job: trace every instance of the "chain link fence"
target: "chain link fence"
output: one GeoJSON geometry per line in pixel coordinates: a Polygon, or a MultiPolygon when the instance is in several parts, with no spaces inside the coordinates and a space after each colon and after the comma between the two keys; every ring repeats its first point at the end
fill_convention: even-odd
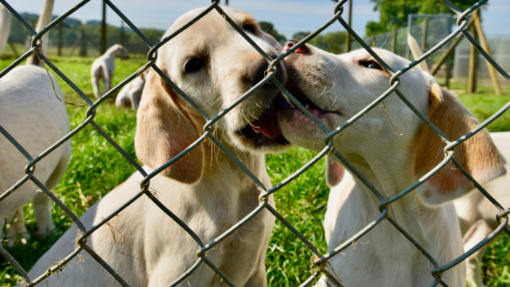
{"type": "MultiPolygon", "coordinates": [[[[455,50],[455,60],[453,67],[453,80],[460,83],[467,83],[468,78],[469,48],[469,41],[463,38],[457,46],[455,50]]],[[[510,69],[510,36],[487,36],[487,41],[490,48],[492,57],[506,70],[510,69]]],[[[477,79],[480,83],[489,85],[491,84],[490,75],[488,69],[487,64],[482,55],[477,55],[477,79]]],[[[503,76],[498,74],[498,78],[502,85],[510,85],[510,82],[506,81],[503,76]]]]}
{"type": "Polygon", "coordinates": [[[275,59],[269,57],[224,12],[219,5],[220,0],[213,0],[210,6],[199,15],[180,29],[154,44],[109,0],[103,0],[138,36],[150,48],[146,64],[99,99],[93,102],[55,65],[44,55],[40,52],[42,35],[50,31],[90,0],[84,0],[52,22],[38,33],[4,0],[0,1],[33,36],[31,48],[0,73],[0,78],[35,53],[60,77],[82,97],[89,107],[84,122],[67,135],[35,158],[30,157],[21,145],[0,126],[0,132],[29,160],[25,171],[26,175],[8,190],[0,194],[0,201],[5,199],[21,185],[30,180],[36,185],[72,219],[80,231],[80,236],[76,239],[77,247],[73,252],[53,266],[48,266],[48,271],[36,278],[30,278],[27,273],[15,259],[0,244],[0,252],[18,271],[23,277],[27,286],[33,286],[44,281],[47,277],[63,268],[83,250],[106,269],[122,286],[130,286],[96,252],[87,245],[87,238],[121,211],[142,196],[146,196],[155,203],[154,208],[159,208],[177,223],[197,242],[197,261],[169,286],[175,286],[181,283],[200,266],[205,264],[229,286],[235,286],[233,282],[216,266],[207,257],[207,251],[212,249],[263,210],[266,209],[288,228],[315,254],[313,263],[316,267],[314,273],[300,285],[309,287],[321,273],[327,276],[335,286],[343,286],[334,274],[330,274],[324,267],[328,260],[344,250],[385,219],[396,227],[433,265],[430,286],[448,286],[441,275],[467,258],[488,243],[502,231],[510,234],[507,224],[510,210],[506,210],[483,189],[464,169],[453,156],[453,149],[479,132],[509,109],[510,102],[476,128],[458,139],[449,139],[409,102],[405,95],[399,91],[400,77],[410,69],[431,56],[462,32],[471,43],[506,79],[510,77],[482,48],[465,28],[468,16],[489,0],[481,0],[465,11],[461,11],[447,0],[440,0],[458,16],[456,29],[422,56],[403,69],[396,71],[379,57],[362,38],[357,35],[342,17],[346,0],[339,2],[335,1],[331,8],[333,16],[321,27],[275,59]],[[233,155],[213,136],[213,124],[241,102],[252,94],[255,89],[248,91],[236,103],[213,117],[209,117],[204,111],[175,85],[155,64],[159,48],[208,13],[220,13],[269,63],[266,76],[256,87],[271,81],[304,113],[326,132],[326,147],[312,160],[286,179],[270,189],[266,189],[260,181],[233,155]],[[333,131],[329,130],[290,94],[276,78],[276,65],[301,46],[329,26],[333,25],[338,21],[360,45],[364,48],[392,75],[389,89],[347,122],[333,131]],[[385,198],[336,150],[332,146],[332,138],[347,128],[393,93],[403,101],[433,130],[447,143],[445,150],[445,159],[425,176],[404,190],[389,198],[385,198]],[[200,112],[207,122],[204,127],[204,134],[186,149],[165,164],[149,174],[104,131],[94,121],[97,112],[96,108],[130,81],[149,68],[160,75],[174,90],[200,112]],[[214,143],[224,152],[245,172],[262,191],[259,206],[244,218],[211,242],[202,242],[196,234],[158,200],[150,190],[150,180],[207,139],[214,143]],[[414,239],[389,216],[387,207],[412,191],[451,161],[500,211],[496,218],[500,224],[496,230],[473,248],[451,262],[441,265],[414,239]],[[333,154],[380,199],[380,216],[374,221],[350,239],[326,254],[320,254],[311,243],[268,203],[268,197],[297,177],[327,154],[333,154]],[[125,157],[126,161],[136,168],[144,178],[140,185],[140,191],[124,205],[107,217],[99,224],[87,230],[73,212],[34,176],[35,165],[43,158],[82,130],[86,125],[90,125],[96,130],[125,157]]]}

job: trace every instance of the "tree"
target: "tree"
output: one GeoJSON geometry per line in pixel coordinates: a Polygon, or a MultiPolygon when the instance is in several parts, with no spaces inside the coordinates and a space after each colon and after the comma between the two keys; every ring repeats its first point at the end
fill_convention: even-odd
{"type": "MultiPolygon", "coordinates": [[[[369,0],[375,4],[374,11],[380,11],[380,22],[375,22],[371,21],[367,23],[366,28],[367,36],[384,33],[395,27],[398,28],[407,26],[408,16],[410,14],[416,13],[429,14],[454,14],[451,10],[439,0],[369,0]]],[[[450,0],[454,5],[463,10],[468,8],[473,4],[473,0],[450,0]]]]}
{"type": "Polygon", "coordinates": [[[269,22],[262,21],[258,23],[261,29],[265,32],[269,34],[275,38],[279,43],[283,45],[286,41],[286,37],[284,35],[280,35],[274,28],[274,26],[273,24],[269,22]]]}
{"type": "Polygon", "coordinates": [[[310,32],[304,32],[300,31],[302,32],[298,32],[293,35],[292,38],[297,40],[301,40],[310,34],[310,32]]]}
{"type": "MultiPolygon", "coordinates": [[[[347,33],[344,31],[338,31],[334,32],[331,32],[324,35],[319,34],[311,39],[308,43],[314,46],[325,50],[332,53],[338,54],[343,52],[344,50],[347,33]]],[[[298,32],[293,35],[293,39],[301,40],[310,34],[310,32],[298,32]]]]}

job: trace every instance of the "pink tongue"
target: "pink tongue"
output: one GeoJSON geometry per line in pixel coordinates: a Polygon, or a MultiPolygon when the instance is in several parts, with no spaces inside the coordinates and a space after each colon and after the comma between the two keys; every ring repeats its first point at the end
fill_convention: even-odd
{"type": "Polygon", "coordinates": [[[315,117],[320,118],[319,115],[320,117],[320,111],[317,109],[312,109],[308,108],[308,109],[315,117]]]}
{"type": "Polygon", "coordinates": [[[259,120],[257,120],[252,123],[252,127],[255,132],[261,133],[267,137],[272,138],[278,137],[282,135],[282,133],[279,127],[277,122],[271,123],[267,121],[259,120]]]}

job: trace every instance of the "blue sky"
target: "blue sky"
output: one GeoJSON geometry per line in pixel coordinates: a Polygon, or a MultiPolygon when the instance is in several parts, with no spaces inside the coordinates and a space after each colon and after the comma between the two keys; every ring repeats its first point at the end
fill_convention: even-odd
{"type": "MultiPolygon", "coordinates": [[[[249,12],[259,21],[268,21],[273,23],[279,32],[289,38],[297,31],[312,31],[319,27],[333,15],[334,4],[329,0],[230,0],[230,6],[249,12]]],[[[167,29],[176,18],[190,9],[210,5],[210,0],[112,0],[115,5],[136,25],[140,27],[167,29]]],[[[487,35],[510,35],[510,0],[490,0],[486,8],[482,13],[484,30],[487,35]]],[[[353,29],[363,37],[365,33],[365,25],[367,21],[373,20],[378,21],[378,13],[373,11],[374,4],[367,0],[353,0],[353,29]]],[[[83,21],[92,20],[99,20],[101,16],[101,0],[92,0],[71,16],[83,21]]],[[[44,0],[10,0],[10,5],[21,12],[41,13],[44,0]]],[[[78,3],[78,0],[55,0],[54,14],[60,15],[78,3]]],[[[108,23],[118,26],[122,20],[110,9],[107,16],[108,23]]],[[[344,30],[339,23],[336,23],[325,31],[344,30]]]]}

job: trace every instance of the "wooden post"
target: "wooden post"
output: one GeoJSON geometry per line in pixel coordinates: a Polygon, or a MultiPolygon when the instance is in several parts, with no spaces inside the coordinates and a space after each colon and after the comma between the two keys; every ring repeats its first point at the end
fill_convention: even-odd
{"type": "Polygon", "coordinates": [[[10,38],[8,38],[8,43],[11,48],[12,49],[15,56],[18,57],[19,55],[15,46],[10,38]]]}
{"type": "Polygon", "coordinates": [[[427,32],[427,28],[428,18],[424,18],[423,20],[422,27],[422,35],[421,48],[424,53],[426,52],[426,46],[427,32]]]}
{"type": "MultiPolygon", "coordinates": [[[[470,45],[469,67],[468,70],[468,93],[472,93],[476,92],[476,88],[477,66],[477,52],[474,46],[470,45]]],[[[472,35],[475,39],[477,38],[476,34],[476,30],[475,26],[472,26],[470,30],[472,35]]]]}
{"type": "MultiPolygon", "coordinates": [[[[350,33],[347,33],[346,41],[345,52],[347,53],[351,51],[351,37],[350,33]]],[[[349,3],[349,7],[348,24],[351,28],[352,26],[351,27],[352,22],[352,1],[354,0],[350,0],[349,3]]]]}
{"type": "Polygon", "coordinates": [[[391,51],[394,53],[396,53],[396,44],[397,32],[397,28],[395,27],[393,27],[392,34],[392,42],[391,51]]]}
{"type": "Polygon", "coordinates": [[[228,6],[229,4],[229,0],[225,0],[225,5],[228,6]]]}
{"type": "MultiPolygon", "coordinates": [[[[462,39],[463,39],[464,35],[465,34],[461,33],[459,35],[452,43],[438,61],[433,67],[430,71],[430,75],[435,75],[439,68],[448,58],[453,52],[462,39]]],[[[467,24],[466,29],[468,29],[473,25],[474,21],[474,17],[471,17],[467,24]]]]}
{"type": "Polygon", "coordinates": [[[81,33],[81,42],[80,51],[79,55],[82,57],[86,57],[87,55],[87,42],[84,31],[82,28],[81,33]]]}
{"type": "Polygon", "coordinates": [[[123,46],[124,46],[125,37],[124,28],[124,23],[121,19],[120,35],[119,43],[123,46]]]}
{"type": "Polygon", "coordinates": [[[371,35],[371,47],[375,47],[375,35],[371,35]]]}
{"type": "Polygon", "coordinates": [[[107,38],[106,19],[106,2],[103,2],[102,20],[101,29],[101,54],[103,54],[106,52],[107,38]]]}
{"type": "MultiPolygon", "coordinates": [[[[481,23],[479,11],[479,9],[475,10],[473,18],[474,18],[474,22],[477,34],[479,38],[479,41],[482,47],[488,55],[492,57],[491,53],[482,28],[481,23]]],[[[502,92],[495,68],[486,60],[487,66],[489,73],[490,76],[497,95],[502,95],[502,92]]]]}
{"type": "Polygon", "coordinates": [[[61,56],[62,54],[62,35],[64,22],[61,22],[59,25],[58,42],[58,56],[61,56]]]}

